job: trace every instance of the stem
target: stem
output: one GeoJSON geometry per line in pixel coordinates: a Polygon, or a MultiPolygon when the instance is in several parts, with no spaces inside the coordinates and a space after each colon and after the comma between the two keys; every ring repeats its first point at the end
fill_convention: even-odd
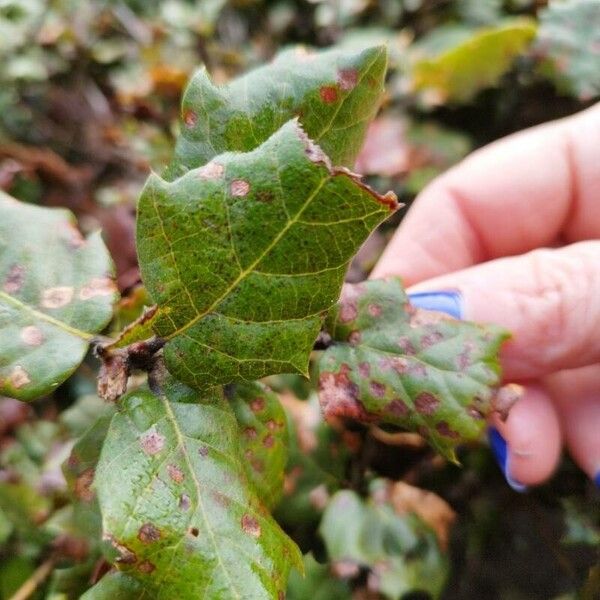
{"type": "Polygon", "coordinates": [[[50,557],[37,568],[34,572],[22,585],[17,591],[9,600],[26,600],[37,590],[38,586],[44,582],[51,573],[56,561],[56,557],[50,557]]]}

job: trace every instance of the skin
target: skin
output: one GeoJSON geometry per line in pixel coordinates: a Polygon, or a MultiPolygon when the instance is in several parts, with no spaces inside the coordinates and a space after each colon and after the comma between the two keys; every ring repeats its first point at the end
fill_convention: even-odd
{"type": "Polygon", "coordinates": [[[568,118],[518,133],[481,149],[431,183],[416,200],[372,273],[372,277],[401,276],[410,291],[459,290],[464,300],[464,319],[501,324],[512,332],[513,338],[504,348],[501,356],[506,381],[520,382],[525,390],[504,424],[495,418],[493,423],[508,442],[511,478],[525,485],[540,484],[551,476],[557,465],[563,444],[590,478],[599,477],[600,466],[600,103],[592,108],[568,118]]]}

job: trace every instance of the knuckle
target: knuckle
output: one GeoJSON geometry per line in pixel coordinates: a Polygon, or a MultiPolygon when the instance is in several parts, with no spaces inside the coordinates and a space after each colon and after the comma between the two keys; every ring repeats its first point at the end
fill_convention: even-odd
{"type": "Polygon", "coordinates": [[[600,337],[598,333],[600,326],[600,242],[584,242],[561,250],[543,249],[532,251],[529,256],[532,278],[533,298],[525,299],[526,308],[540,329],[539,336],[551,354],[555,354],[557,359],[566,354],[576,356],[579,352],[589,357],[590,353],[600,355],[600,337]]]}

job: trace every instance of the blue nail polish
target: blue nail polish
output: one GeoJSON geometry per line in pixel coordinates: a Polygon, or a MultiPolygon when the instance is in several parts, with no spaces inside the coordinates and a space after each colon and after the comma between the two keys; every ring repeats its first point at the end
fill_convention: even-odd
{"type": "Polygon", "coordinates": [[[418,292],[409,294],[409,301],[416,307],[428,310],[443,312],[457,319],[461,319],[463,312],[463,300],[461,294],[455,291],[430,291],[426,292],[418,292]]]}
{"type": "Polygon", "coordinates": [[[509,456],[507,444],[505,440],[498,430],[494,427],[490,427],[488,430],[488,437],[491,449],[496,460],[507,482],[512,489],[518,492],[523,492],[527,490],[527,486],[522,485],[513,479],[510,475],[508,461],[509,456]]]}
{"type": "Polygon", "coordinates": [[[600,489],[600,471],[598,471],[593,479],[594,483],[595,483],[596,487],[600,489]]]}

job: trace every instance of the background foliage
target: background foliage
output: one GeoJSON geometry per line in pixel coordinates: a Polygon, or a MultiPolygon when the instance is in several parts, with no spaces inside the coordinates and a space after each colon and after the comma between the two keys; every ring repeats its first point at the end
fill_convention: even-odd
{"type": "MultiPolygon", "coordinates": [[[[101,227],[117,266],[118,282],[124,297],[111,328],[116,331],[138,315],[144,302],[134,244],[134,205],[150,169],[162,171],[172,156],[183,85],[201,63],[220,83],[268,60],[281,48],[293,43],[359,49],[382,41],[389,45],[391,61],[384,107],[371,129],[355,170],[369,175],[376,188],[390,187],[408,204],[429,180],[475,148],[514,131],[578,111],[600,97],[600,1],[594,0],[533,1],[525,0],[313,0],[169,0],[146,2],[139,0],[0,0],[0,188],[31,204],[66,207],[75,213],[85,234],[101,227]]],[[[279,376],[268,383],[283,398],[290,430],[283,500],[276,507],[275,516],[305,552],[306,579],[293,574],[288,591],[289,598],[398,598],[404,594],[448,598],[595,598],[598,593],[598,551],[600,544],[598,494],[566,458],[552,482],[526,495],[517,495],[503,483],[486,447],[459,450],[463,468],[447,463],[413,436],[340,422],[325,427],[314,397],[301,377],[279,376]]],[[[0,398],[0,598],[7,599],[51,555],[53,569],[33,597],[60,600],[78,598],[107,569],[93,540],[100,538],[95,501],[86,486],[86,468],[98,461],[99,442],[107,433],[108,419],[94,423],[100,413],[113,411],[94,396],[96,362],[89,359],[47,399],[32,406],[0,398]]],[[[403,212],[368,239],[348,274],[352,282],[365,278],[403,212]]],[[[249,463],[261,459],[260,450],[246,440],[249,463]]],[[[285,460],[285,443],[277,439],[279,460],[285,460]]],[[[265,424],[251,423],[262,432],[265,424]]]]}

